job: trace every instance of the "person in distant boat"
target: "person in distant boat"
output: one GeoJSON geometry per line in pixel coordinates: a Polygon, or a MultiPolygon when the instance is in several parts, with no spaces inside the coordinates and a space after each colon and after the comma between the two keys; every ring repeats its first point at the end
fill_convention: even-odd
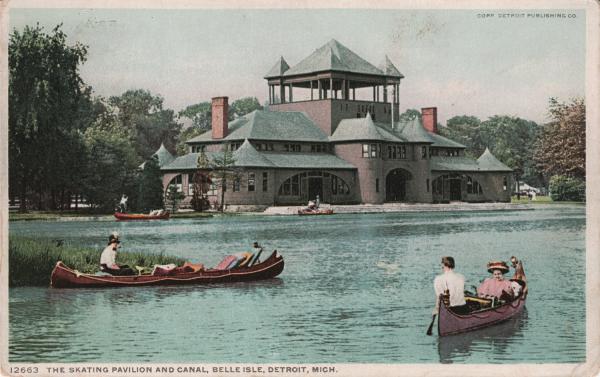
{"type": "Polygon", "coordinates": [[[513,288],[510,280],[504,279],[504,274],[508,272],[509,268],[505,262],[501,261],[492,261],[487,264],[488,272],[492,273],[492,277],[484,280],[482,284],[478,287],[477,292],[478,296],[484,298],[495,298],[505,300],[509,300],[513,298],[513,288]]]}
{"type": "Polygon", "coordinates": [[[116,263],[116,257],[120,242],[118,234],[114,233],[109,236],[108,246],[103,250],[100,259],[100,265],[101,271],[114,275],[118,276],[123,275],[131,275],[135,274],[133,270],[126,265],[120,266],[116,263]]]}
{"type": "Polygon", "coordinates": [[[123,194],[119,204],[119,208],[120,212],[125,213],[127,210],[127,203],[128,197],[124,194],[123,194]]]}
{"type": "Polygon", "coordinates": [[[254,256],[248,265],[248,266],[256,264],[261,262],[260,261],[259,258],[263,250],[263,247],[259,245],[259,243],[255,241],[253,244],[253,248],[252,252],[254,253],[254,256]]]}
{"type": "Polygon", "coordinates": [[[434,288],[436,300],[433,314],[436,315],[439,311],[439,297],[443,294],[449,294],[449,305],[453,312],[460,314],[467,314],[469,310],[464,297],[464,287],[465,279],[463,275],[454,271],[455,265],[454,257],[446,256],[441,259],[441,265],[443,272],[434,279],[434,288]]]}
{"type": "Polygon", "coordinates": [[[320,204],[320,198],[318,194],[316,197],[315,204],[317,209],[319,208],[320,204]]]}

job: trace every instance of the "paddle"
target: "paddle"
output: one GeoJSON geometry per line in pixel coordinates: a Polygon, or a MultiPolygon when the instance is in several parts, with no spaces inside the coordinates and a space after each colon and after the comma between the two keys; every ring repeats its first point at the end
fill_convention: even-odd
{"type": "Polygon", "coordinates": [[[433,335],[432,334],[432,329],[435,321],[436,315],[437,314],[433,314],[431,323],[430,324],[427,330],[426,334],[429,336],[433,335]]]}

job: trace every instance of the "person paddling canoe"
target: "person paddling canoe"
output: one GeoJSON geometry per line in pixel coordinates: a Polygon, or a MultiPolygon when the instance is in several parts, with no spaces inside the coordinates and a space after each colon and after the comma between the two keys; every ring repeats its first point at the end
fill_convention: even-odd
{"type": "Polygon", "coordinates": [[[454,258],[449,256],[441,258],[441,265],[443,272],[434,279],[434,288],[436,300],[431,323],[427,331],[427,335],[431,335],[433,326],[436,316],[439,312],[439,305],[440,295],[449,295],[449,305],[456,314],[465,314],[469,312],[469,309],[466,303],[464,295],[464,284],[465,280],[464,275],[454,272],[455,264],[454,258]]]}
{"type": "Polygon", "coordinates": [[[116,262],[117,250],[119,247],[120,242],[118,234],[115,232],[109,236],[108,246],[104,249],[101,255],[100,260],[100,267],[101,271],[117,276],[128,275],[133,275],[136,273],[127,265],[119,266],[116,262]]]}

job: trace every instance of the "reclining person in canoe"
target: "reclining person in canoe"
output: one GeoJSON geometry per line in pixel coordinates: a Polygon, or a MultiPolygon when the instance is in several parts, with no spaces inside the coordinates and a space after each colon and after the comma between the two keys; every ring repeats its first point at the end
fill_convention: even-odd
{"type": "Polygon", "coordinates": [[[136,273],[127,265],[119,266],[116,262],[117,250],[120,246],[119,247],[120,242],[118,234],[115,232],[109,236],[108,246],[104,249],[101,255],[100,260],[100,267],[101,271],[117,276],[128,275],[133,275],[136,273]]]}
{"type": "Polygon", "coordinates": [[[485,279],[477,290],[477,295],[483,298],[494,299],[494,298],[506,301],[511,301],[514,297],[518,296],[521,286],[517,283],[504,279],[504,274],[509,271],[508,265],[502,261],[492,261],[487,264],[488,272],[492,273],[492,277],[485,279]]]}

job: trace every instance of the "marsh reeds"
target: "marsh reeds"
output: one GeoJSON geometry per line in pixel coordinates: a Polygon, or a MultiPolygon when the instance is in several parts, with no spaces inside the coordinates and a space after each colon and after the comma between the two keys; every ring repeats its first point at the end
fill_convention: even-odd
{"type": "MultiPolygon", "coordinates": [[[[102,250],[75,246],[49,239],[39,239],[17,236],[9,236],[9,286],[42,286],[49,285],[51,272],[58,260],[62,261],[66,265],[83,273],[94,273],[99,271],[99,261],[102,250]]],[[[140,252],[118,252],[117,263],[132,266],[145,266],[150,267],[156,264],[166,264],[173,263],[180,265],[185,260],[172,256],[167,256],[162,254],[152,254],[140,252]]]]}

